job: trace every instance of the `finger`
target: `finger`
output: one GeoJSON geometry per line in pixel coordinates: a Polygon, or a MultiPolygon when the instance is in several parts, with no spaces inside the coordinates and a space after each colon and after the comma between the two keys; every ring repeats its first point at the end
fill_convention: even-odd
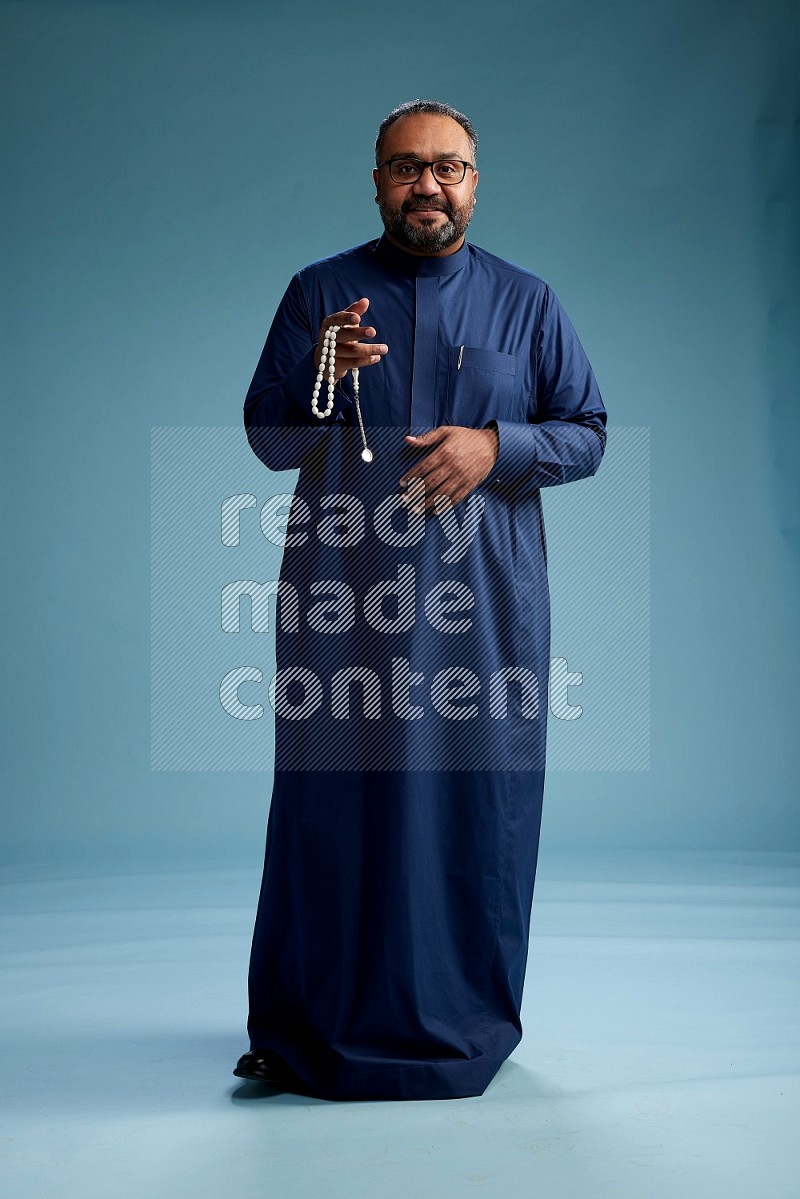
{"type": "Polygon", "coordinates": [[[438,512],[440,505],[442,510],[446,510],[449,507],[454,507],[461,502],[470,493],[471,488],[465,485],[455,489],[446,498],[442,495],[434,497],[434,505],[438,512]]]}
{"type": "Polygon", "coordinates": [[[336,369],[341,371],[345,374],[350,370],[357,369],[361,369],[378,363],[383,361],[383,355],[379,354],[374,354],[367,357],[360,358],[347,363],[341,362],[337,359],[336,369]]]}
{"type": "Polygon", "coordinates": [[[432,441],[439,441],[456,428],[455,424],[438,424],[434,429],[427,429],[425,433],[408,433],[407,436],[413,441],[420,441],[422,445],[426,445],[432,441]]]}
{"type": "Polygon", "coordinates": [[[412,478],[409,482],[406,492],[401,498],[401,502],[408,505],[418,501],[424,501],[426,492],[425,481],[420,478],[412,478]]]}
{"type": "Polygon", "coordinates": [[[337,379],[341,379],[349,372],[357,369],[361,370],[377,364],[383,361],[383,355],[375,354],[367,357],[362,357],[345,362],[342,362],[337,359],[335,373],[337,379]]]}
{"type": "Polygon", "coordinates": [[[379,343],[358,342],[360,343],[349,343],[336,354],[336,363],[340,366],[345,366],[349,369],[358,365],[363,361],[374,358],[381,359],[388,351],[388,345],[379,343]]]}
{"type": "Polygon", "coordinates": [[[415,511],[420,510],[420,505],[431,508],[434,496],[451,493],[458,485],[446,469],[442,469],[422,478],[418,473],[410,481],[408,488],[401,498],[401,502],[415,511]]]}
{"type": "Polygon", "coordinates": [[[376,336],[376,331],[374,327],[368,326],[341,326],[337,337],[337,346],[349,341],[357,341],[362,339],[376,336]]]}
{"type": "Polygon", "coordinates": [[[450,494],[459,484],[447,467],[443,467],[438,470],[432,472],[424,478],[426,504],[430,505],[434,496],[442,494],[450,494]]]}
{"type": "Polygon", "coordinates": [[[379,347],[384,347],[388,349],[385,342],[374,342],[361,338],[348,338],[337,345],[336,354],[337,358],[341,356],[355,355],[362,351],[375,352],[379,352],[379,347]]]}
{"type": "Polygon", "coordinates": [[[328,315],[324,319],[322,325],[322,331],[333,325],[341,327],[356,326],[360,324],[361,317],[369,306],[369,300],[365,296],[352,304],[347,308],[328,315]]]}
{"type": "Polygon", "coordinates": [[[373,354],[386,354],[390,351],[385,342],[344,342],[336,349],[336,362],[345,362],[358,359],[364,355],[369,356],[373,354]]]}
{"type": "Polygon", "coordinates": [[[451,430],[451,426],[443,425],[419,435],[406,435],[406,440],[411,442],[415,445],[422,445],[424,446],[436,444],[447,436],[451,430]]]}
{"type": "Polygon", "coordinates": [[[350,328],[358,328],[360,321],[359,316],[348,311],[341,311],[325,317],[322,323],[322,331],[336,325],[340,331],[337,338],[346,330],[350,328]]]}
{"type": "Polygon", "coordinates": [[[433,510],[439,515],[449,510],[462,500],[470,489],[459,486],[452,487],[452,483],[441,488],[429,491],[420,510],[433,510]]]}
{"type": "Polygon", "coordinates": [[[441,456],[434,451],[432,451],[407,471],[401,478],[399,482],[402,487],[406,486],[411,479],[415,477],[425,479],[427,487],[429,484],[429,477],[434,472],[443,468],[441,456]]]}

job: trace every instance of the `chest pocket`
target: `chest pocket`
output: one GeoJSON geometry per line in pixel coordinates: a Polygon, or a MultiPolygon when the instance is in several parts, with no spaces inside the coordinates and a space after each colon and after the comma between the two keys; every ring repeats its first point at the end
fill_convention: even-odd
{"type": "Polygon", "coordinates": [[[515,355],[466,345],[448,347],[448,387],[445,423],[480,428],[492,419],[513,419],[517,361],[515,355]]]}

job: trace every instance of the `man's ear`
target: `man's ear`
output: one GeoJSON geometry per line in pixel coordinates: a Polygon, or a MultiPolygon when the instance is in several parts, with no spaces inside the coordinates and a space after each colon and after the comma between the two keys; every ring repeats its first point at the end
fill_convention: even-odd
{"type": "Polygon", "coordinates": [[[374,168],[372,172],[373,176],[374,183],[377,191],[379,183],[380,174],[378,168],[374,168]]]}

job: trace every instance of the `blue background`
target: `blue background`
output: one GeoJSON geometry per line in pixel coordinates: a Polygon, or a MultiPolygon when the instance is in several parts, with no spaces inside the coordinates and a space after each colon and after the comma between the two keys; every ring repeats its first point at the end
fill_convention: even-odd
{"type": "MultiPolygon", "coordinates": [[[[797,476],[798,285],[797,9],[784,3],[680,2],[654,8],[634,2],[432,6],[273,5],[234,3],[6,4],[2,81],[7,145],[4,175],[5,342],[6,620],[5,752],[6,862],[259,862],[270,786],[266,771],[152,771],[150,751],[150,433],[153,426],[234,427],[273,312],[291,274],[303,264],[380,233],[370,172],[375,128],[386,110],[414,95],[445,99],[469,113],[480,133],[478,205],[470,239],[548,279],[569,311],[597,373],[613,427],[649,427],[652,460],[651,755],[649,771],[554,771],[546,787],[543,846],[788,849],[797,846],[798,509],[797,476]]],[[[566,582],[558,573],[558,538],[548,522],[556,605],[566,582]]],[[[563,501],[545,494],[546,518],[563,501]]]]}

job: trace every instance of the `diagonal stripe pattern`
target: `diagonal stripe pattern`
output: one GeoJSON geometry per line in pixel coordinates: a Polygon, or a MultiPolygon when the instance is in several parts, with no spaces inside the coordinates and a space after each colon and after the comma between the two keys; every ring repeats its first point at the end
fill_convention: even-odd
{"type": "MultiPolygon", "coordinates": [[[[151,433],[151,765],[154,770],[271,770],[273,762],[275,721],[289,717],[294,686],[303,678],[276,678],[274,637],[277,619],[292,620],[292,597],[275,598],[283,550],[263,512],[279,512],[294,489],[296,472],[270,472],[255,458],[239,427],[158,427],[151,433]]],[[[543,680],[538,680],[536,716],[548,720],[548,769],[553,770],[641,770],[649,768],[650,706],[650,472],[648,428],[611,429],[603,467],[595,478],[541,492],[547,519],[552,628],[549,704],[543,680]]],[[[347,676],[324,681],[323,696],[309,677],[310,693],[329,705],[344,729],[354,706],[375,726],[380,725],[380,684],[368,662],[359,662],[355,652],[347,676]]],[[[504,711],[505,692],[487,679],[479,695],[466,669],[455,665],[429,679],[428,708],[463,728],[469,726],[472,707],[493,693],[494,715],[504,711]],[[460,707],[452,705],[453,686],[461,689],[460,707]]],[[[454,603],[458,552],[443,567],[442,593],[425,613],[446,622],[445,598],[454,603]]],[[[414,767],[414,739],[410,737],[397,746],[396,760],[380,764],[385,769],[414,767]]],[[[353,751],[346,742],[328,761],[336,768],[353,768],[353,751]]],[[[379,514],[385,539],[397,538],[391,502],[379,514]]],[[[327,513],[322,535],[333,539],[337,518],[327,513]]],[[[324,634],[328,617],[320,605],[314,618],[324,634]]],[[[336,579],[316,583],[318,591],[335,592],[336,579]]],[[[480,524],[480,504],[476,504],[469,521],[480,524]]],[[[357,752],[370,754],[369,733],[357,752]]],[[[466,768],[454,757],[447,768],[466,768]]],[[[442,517],[455,521],[459,509],[442,517]]],[[[300,760],[292,768],[310,768],[300,760]]],[[[345,494],[330,499],[346,503],[345,494]]]]}

